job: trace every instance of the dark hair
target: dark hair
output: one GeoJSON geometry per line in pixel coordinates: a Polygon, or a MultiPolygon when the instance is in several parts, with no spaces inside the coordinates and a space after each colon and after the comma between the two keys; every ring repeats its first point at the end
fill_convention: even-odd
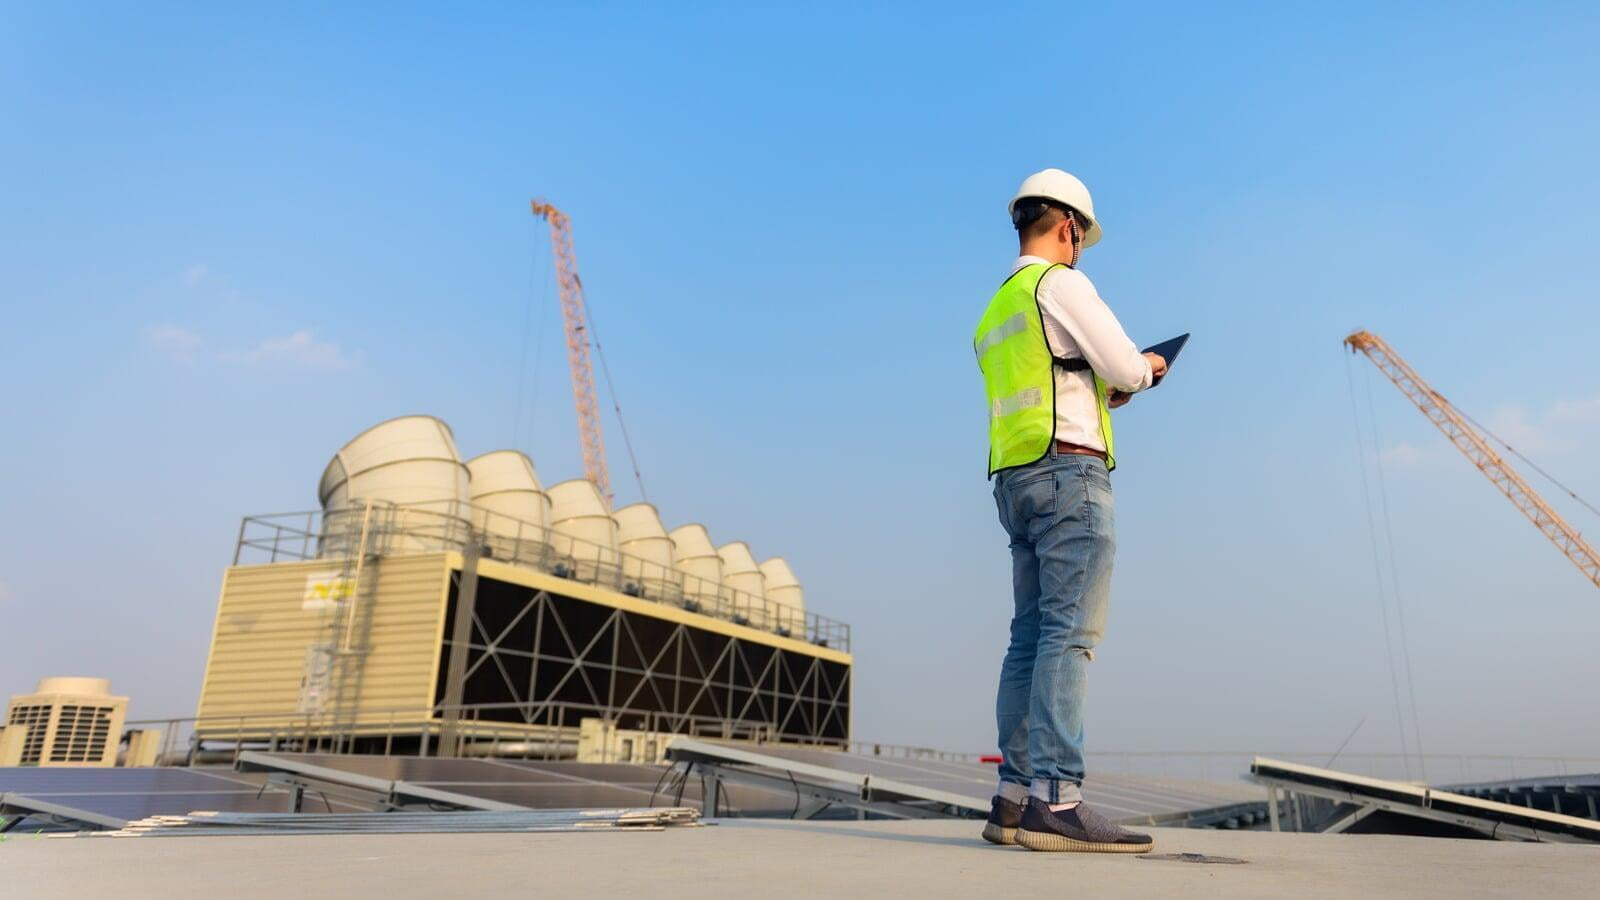
{"type": "MultiPolygon", "coordinates": [[[[1072,211],[1065,206],[1043,198],[1030,198],[1019,200],[1012,212],[1013,224],[1022,240],[1030,240],[1045,235],[1062,221],[1063,217],[1070,216],[1076,217],[1072,211]]],[[[1081,219],[1079,225],[1081,231],[1081,219]]]]}

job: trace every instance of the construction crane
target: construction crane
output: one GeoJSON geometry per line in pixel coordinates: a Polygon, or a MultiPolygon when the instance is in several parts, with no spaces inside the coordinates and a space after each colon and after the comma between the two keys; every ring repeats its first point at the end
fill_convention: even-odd
{"type": "Polygon", "coordinates": [[[575,259],[568,216],[550,204],[537,199],[531,201],[532,214],[548,222],[565,329],[566,343],[586,476],[609,503],[612,497],[605,458],[598,405],[596,399],[589,353],[588,317],[575,259]]]}
{"type": "Polygon", "coordinates": [[[1408,397],[1441,432],[1599,588],[1600,584],[1600,555],[1515,471],[1508,466],[1464,415],[1433,389],[1378,335],[1359,330],[1345,338],[1344,344],[1352,350],[1361,352],[1408,397]]]}

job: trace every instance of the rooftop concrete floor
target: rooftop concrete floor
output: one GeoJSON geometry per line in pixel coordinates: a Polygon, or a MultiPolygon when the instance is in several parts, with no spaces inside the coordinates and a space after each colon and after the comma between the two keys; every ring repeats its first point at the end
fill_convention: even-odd
{"type": "Polygon", "coordinates": [[[1536,897],[1593,896],[1600,867],[1600,847],[1362,835],[1313,835],[1158,829],[1156,853],[1190,852],[1246,859],[1246,864],[1202,864],[1118,855],[1049,854],[989,846],[976,836],[981,823],[968,821],[838,822],[726,820],[715,826],[646,833],[476,834],[53,839],[13,836],[0,845],[0,894],[14,898],[196,896],[409,898],[504,894],[510,888],[559,897],[799,897],[1000,896],[1085,897],[1225,895],[1231,897],[1536,897]]]}

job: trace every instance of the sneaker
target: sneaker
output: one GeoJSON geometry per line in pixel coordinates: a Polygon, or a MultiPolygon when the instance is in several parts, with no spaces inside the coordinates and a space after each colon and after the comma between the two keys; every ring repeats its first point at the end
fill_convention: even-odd
{"type": "Polygon", "coordinates": [[[1052,812],[1047,804],[1036,798],[1030,798],[1023,811],[1015,837],[1017,843],[1031,850],[1128,853],[1144,853],[1153,849],[1153,840],[1149,835],[1132,832],[1114,824],[1084,803],[1060,812],[1052,812]]]}
{"type": "Polygon", "coordinates": [[[1017,830],[1023,815],[1023,806],[997,795],[992,800],[991,812],[982,833],[983,838],[991,843],[1002,845],[1012,845],[1016,843],[1017,830]]]}

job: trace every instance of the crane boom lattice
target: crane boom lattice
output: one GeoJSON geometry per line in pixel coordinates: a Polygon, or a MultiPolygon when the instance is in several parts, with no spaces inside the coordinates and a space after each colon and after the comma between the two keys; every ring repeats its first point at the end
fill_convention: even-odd
{"type": "Polygon", "coordinates": [[[1510,467],[1458,410],[1430,386],[1380,337],[1365,330],[1349,335],[1344,342],[1352,351],[1360,351],[1409,398],[1425,416],[1553,543],[1596,585],[1600,588],[1600,555],[1514,470],[1510,467]]]}
{"type": "Polygon", "coordinates": [[[568,215],[551,205],[536,198],[531,204],[533,214],[545,220],[549,225],[565,331],[568,358],[586,476],[610,503],[611,495],[589,352],[588,319],[581,282],[576,265],[568,215]]]}

